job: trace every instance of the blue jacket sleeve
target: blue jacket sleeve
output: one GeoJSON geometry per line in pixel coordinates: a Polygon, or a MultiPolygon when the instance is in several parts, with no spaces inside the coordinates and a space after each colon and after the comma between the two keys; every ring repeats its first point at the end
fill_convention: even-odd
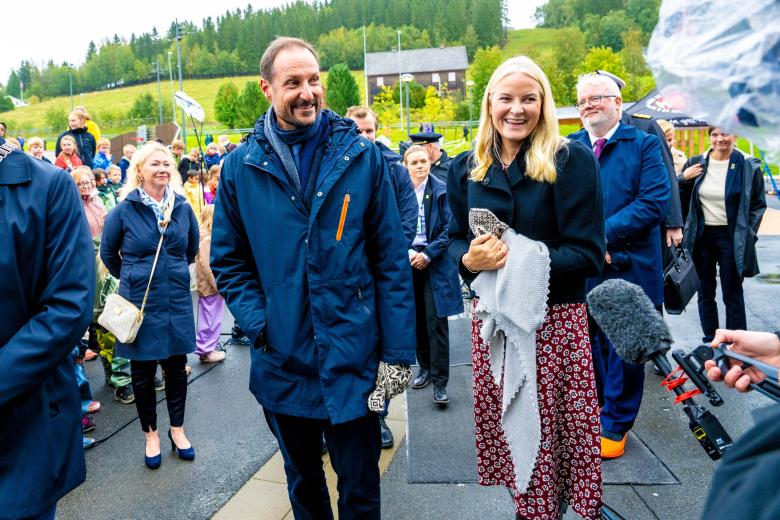
{"type": "Polygon", "coordinates": [[[253,344],[262,343],[264,339],[262,333],[266,324],[266,298],[260,282],[247,234],[239,211],[236,187],[236,178],[242,166],[240,153],[231,153],[224,163],[221,171],[219,188],[217,194],[212,231],[212,240],[210,260],[219,293],[222,294],[231,312],[253,344]]]}
{"type": "Polygon", "coordinates": [[[412,183],[407,169],[400,162],[392,166],[395,171],[391,172],[396,180],[396,194],[397,204],[400,215],[404,236],[407,241],[406,247],[410,248],[416,233],[416,227],[418,215],[418,206],[416,197],[412,183]]]}
{"type": "Polygon", "coordinates": [[[452,216],[445,196],[437,198],[437,210],[442,223],[442,230],[426,247],[423,252],[426,255],[433,261],[448,253],[449,237],[449,228],[452,218],[452,216]]]}
{"type": "Polygon", "coordinates": [[[120,278],[122,260],[119,254],[123,240],[122,215],[125,208],[124,204],[121,204],[116,208],[108,213],[105,219],[101,240],[100,249],[100,256],[101,260],[112,276],[118,279],[120,278]]]}
{"type": "Polygon", "coordinates": [[[373,198],[369,206],[365,219],[367,251],[376,286],[376,306],[378,318],[382,361],[389,364],[411,364],[415,362],[416,345],[414,303],[411,274],[408,259],[406,239],[402,231],[401,224],[385,162],[377,148],[371,148],[366,152],[372,155],[369,159],[371,170],[368,174],[373,184],[373,198]]]}
{"type": "Polygon", "coordinates": [[[92,243],[75,186],[66,175],[58,175],[51,185],[47,198],[45,236],[40,238],[44,243],[46,268],[45,279],[39,281],[42,288],[39,300],[27,304],[38,311],[0,350],[0,408],[41,384],[73,349],[91,321],[95,289],[95,265],[92,243]]]}
{"type": "Polygon", "coordinates": [[[642,143],[640,177],[638,193],[633,201],[606,219],[606,229],[607,249],[611,250],[613,246],[620,247],[624,242],[644,233],[650,228],[661,223],[665,216],[670,194],[670,187],[668,173],[663,163],[660,146],[660,141],[655,136],[649,135],[644,138],[642,143]]]}

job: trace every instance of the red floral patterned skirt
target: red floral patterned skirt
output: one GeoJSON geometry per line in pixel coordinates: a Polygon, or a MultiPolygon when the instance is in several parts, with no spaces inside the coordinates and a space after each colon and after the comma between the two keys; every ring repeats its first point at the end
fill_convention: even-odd
{"type": "Polygon", "coordinates": [[[504,485],[512,490],[517,514],[529,519],[557,520],[561,499],[570,504],[574,511],[586,520],[600,518],[602,496],[601,481],[600,430],[597,407],[597,395],[589,339],[585,304],[557,304],[549,308],[543,325],[537,333],[537,381],[541,428],[541,445],[528,490],[519,494],[515,485],[513,463],[501,424],[502,388],[494,384],[490,366],[489,345],[480,339],[479,330],[481,323],[474,314],[472,328],[475,422],[479,483],[483,485],[504,485]]]}

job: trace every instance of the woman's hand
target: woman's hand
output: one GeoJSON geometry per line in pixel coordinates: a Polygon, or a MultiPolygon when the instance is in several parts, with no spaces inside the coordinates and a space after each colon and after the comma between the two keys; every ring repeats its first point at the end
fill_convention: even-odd
{"type": "Polygon", "coordinates": [[[686,181],[690,181],[696,178],[701,175],[703,168],[702,163],[698,163],[689,167],[683,171],[683,179],[686,181]]]}
{"type": "Polygon", "coordinates": [[[508,247],[500,240],[493,235],[489,234],[485,234],[476,237],[471,241],[468,252],[462,258],[463,265],[472,272],[495,270],[505,266],[508,255],[508,247]]]}

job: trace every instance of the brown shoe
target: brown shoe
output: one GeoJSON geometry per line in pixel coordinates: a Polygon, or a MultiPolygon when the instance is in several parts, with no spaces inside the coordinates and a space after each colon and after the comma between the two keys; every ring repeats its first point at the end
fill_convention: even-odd
{"type": "Polygon", "coordinates": [[[204,355],[200,355],[200,363],[216,363],[224,361],[226,357],[225,351],[216,350],[204,355]]]}

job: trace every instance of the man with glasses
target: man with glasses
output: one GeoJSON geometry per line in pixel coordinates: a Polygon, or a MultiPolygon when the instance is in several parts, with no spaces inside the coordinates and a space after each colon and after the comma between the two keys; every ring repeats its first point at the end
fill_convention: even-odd
{"type": "MultiPolygon", "coordinates": [[[[605,203],[607,251],[602,275],[588,280],[588,291],[606,279],[621,278],[641,286],[658,308],[663,303],[663,278],[661,256],[660,226],[665,217],[671,190],[668,174],[664,165],[660,139],[621,122],[622,100],[618,84],[611,77],[597,72],[580,77],[577,86],[577,106],[584,128],[568,137],[591,147],[600,165],[600,174],[605,203]]],[[[601,412],[602,442],[602,458],[614,458],[623,456],[627,433],[632,427],[641,403],[644,378],[644,366],[622,362],[609,341],[591,319],[591,340],[601,412]]]]}

